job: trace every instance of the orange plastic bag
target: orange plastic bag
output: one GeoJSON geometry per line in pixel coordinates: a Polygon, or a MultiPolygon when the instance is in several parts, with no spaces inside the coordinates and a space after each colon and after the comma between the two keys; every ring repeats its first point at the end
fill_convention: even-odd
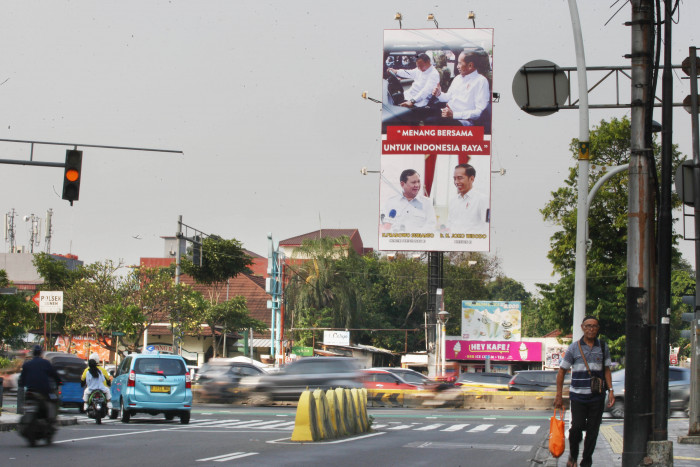
{"type": "Polygon", "coordinates": [[[560,457],[565,452],[565,433],[564,414],[563,410],[560,410],[560,416],[559,420],[556,416],[557,411],[555,408],[554,415],[550,419],[549,452],[556,458],[560,457]]]}

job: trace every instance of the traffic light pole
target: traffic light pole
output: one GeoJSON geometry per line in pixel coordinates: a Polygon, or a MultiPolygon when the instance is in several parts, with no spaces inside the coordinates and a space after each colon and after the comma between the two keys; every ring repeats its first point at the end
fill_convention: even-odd
{"type": "Polygon", "coordinates": [[[690,47],[690,75],[692,136],[694,203],[695,249],[696,288],[695,297],[695,318],[692,328],[693,333],[692,337],[691,376],[691,386],[689,418],[689,436],[700,436],[700,359],[698,355],[698,320],[700,320],[700,265],[700,188],[700,151],[698,133],[698,91],[697,78],[698,72],[696,47],[690,47]]]}

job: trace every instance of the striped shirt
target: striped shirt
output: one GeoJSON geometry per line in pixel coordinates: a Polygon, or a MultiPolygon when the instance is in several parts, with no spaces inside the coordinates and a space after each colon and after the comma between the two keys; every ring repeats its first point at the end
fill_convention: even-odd
{"type": "Polygon", "coordinates": [[[592,348],[581,337],[581,340],[573,343],[568,347],[564,359],[560,364],[560,368],[567,370],[571,369],[572,374],[571,376],[570,399],[581,402],[588,402],[596,400],[601,400],[605,398],[605,393],[595,395],[591,393],[591,379],[589,375],[578,345],[580,343],[592,375],[597,376],[604,379],[604,366],[611,367],[611,362],[609,350],[599,339],[596,339],[592,348]],[[603,366],[603,351],[602,346],[605,346],[605,361],[603,366]]]}

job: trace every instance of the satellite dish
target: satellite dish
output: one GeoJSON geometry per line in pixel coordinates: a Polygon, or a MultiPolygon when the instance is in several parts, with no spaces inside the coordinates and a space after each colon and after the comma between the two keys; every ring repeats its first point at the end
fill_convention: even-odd
{"type": "Polygon", "coordinates": [[[512,85],[512,91],[514,99],[520,108],[531,115],[540,116],[550,115],[558,111],[558,107],[565,103],[569,95],[569,81],[564,71],[552,62],[545,60],[534,60],[524,65],[515,74],[512,85]]]}

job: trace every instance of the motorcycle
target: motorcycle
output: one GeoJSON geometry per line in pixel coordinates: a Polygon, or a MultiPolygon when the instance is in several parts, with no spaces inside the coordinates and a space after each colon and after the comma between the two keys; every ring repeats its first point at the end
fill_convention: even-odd
{"type": "Polygon", "coordinates": [[[101,420],[107,416],[108,411],[108,407],[106,397],[104,393],[98,389],[94,389],[90,394],[88,398],[88,403],[87,414],[89,418],[95,419],[97,424],[101,424],[101,420]]]}
{"type": "Polygon", "coordinates": [[[47,445],[50,445],[56,430],[52,413],[56,410],[55,403],[46,399],[43,395],[30,391],[25,392],[24,413],[20,420],[19,432],[28,442],[31,447],[35,447],[38,440],[45,439],[47,445]]]}

